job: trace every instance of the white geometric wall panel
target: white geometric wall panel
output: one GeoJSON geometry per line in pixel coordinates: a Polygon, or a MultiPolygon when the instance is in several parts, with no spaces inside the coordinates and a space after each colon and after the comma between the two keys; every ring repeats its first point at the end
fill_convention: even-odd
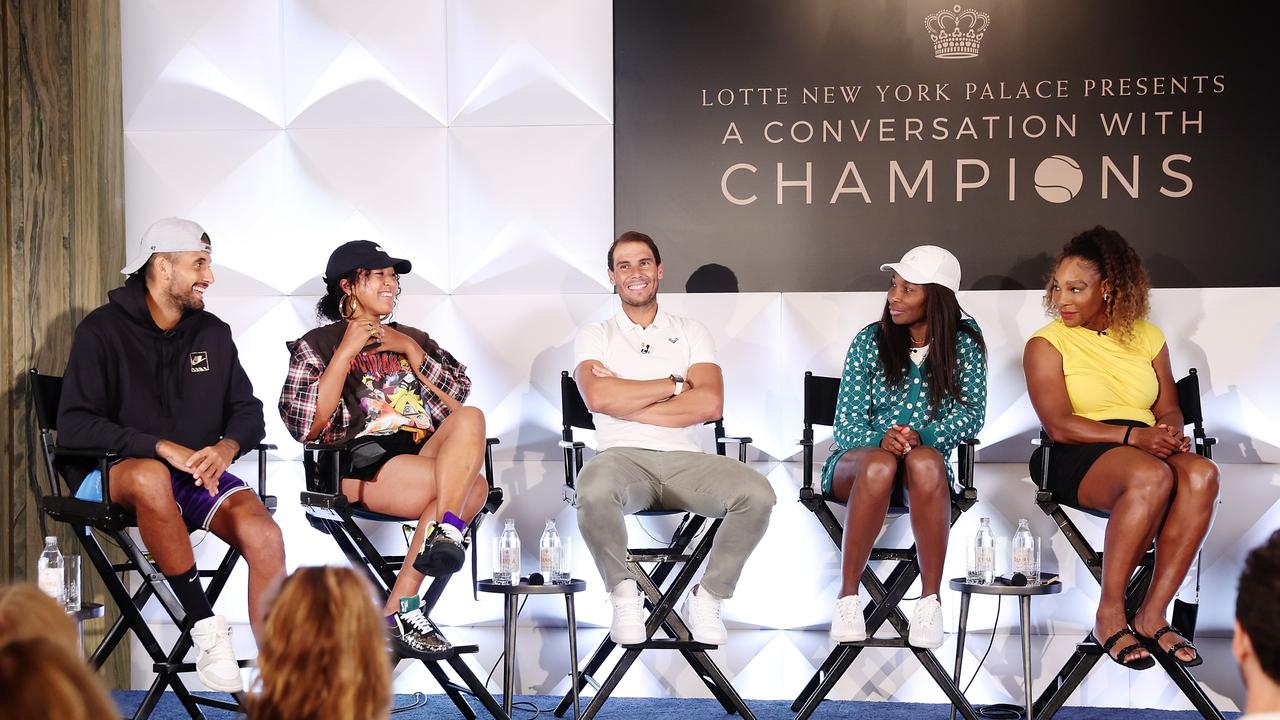
{"type": "Polygon", "coordinates": [[[612,4],[597,0],[546,0],[536,3],[507,0],[452,0],[448,5],[449,105],[451,126],[612,125],[613,119],[612,4]]]}
{"type": "MultiPolygon", "coordinates": [[[[127,237],[135,238],[157,218],[177,214],[201,221],[213,238],[216,277],[208,305],[232,326],[242,360],[266,409],[267,441],[280,445],[269,470],[291,566],[345,562],[335,545],[308,526],[298,504],[301,452],[274,411],[289,357],[283,344],[312,328],[325,260],[333,247],[351,238],[371,238],[415,265],[405,278],[396,318],[427,330],[471,369],[474,404],[486,412],[489,434],[500,438],[495,473],[509,500],[480,534],[482,551],[507,517],[515,520],[529,552],[549,516],[576,539],[576,514],[561,501],[562,465],[559,453],[559,372],[571,368],[576,330],[617,312],[604,262],[613,231],[612,4],[598,0],[201,1],[126,0],[122,3],[127,237]]],[[[713,654],[748,698],[791,698],[830,649],[825,632],[839,580],[839,555],[809,512],[798,504],[802,372],[839,375],[850,337],[881,313],[882,293],[755,293],[704,295],[662,294],[663,308],[703,321],[714,337],[726,384],[725,413],[729,433],[754,437],[751,460],[779,496],[769,528],[724,613],[733,633],[729,645],[713,654]]],[[[1243,697],[1228,648],[1236,580],[1245,552],[1280,524],[1280,389],[1274,381],[1280,324],[1261,310],[1277,304],[1280,289],[1161,289],[1153,293],[1153,319],[1166,333],[1176,373],[1197,366],[1224,479],[1223,505],[1204,550],[1200,636],[1209,662],[1197,673],[1225,710],[1243,697]]],[[[990,355],[988,410],[976,474],[980,503],[957,523],[946,572],[961,575],[962,543],[985,515],[1005,537],[1023,516],[1046,541],[1045,565],[1058,568],[1067,588],[1034,605],[1036,669],[1045,683],[1089,626],[1099,590],[1052,525],[1035,507],[1025,462],[1036,423],[1021,375],[1024,340],[1046,321],[1037,291],[960,292],[960,301],[982,326],[990,355]]],[[[562,605],[534,600],[522,615],[518,686],[523,692],[564,692],[568,667],[562,605]]],[[[1015,607],[974,602],[967,668],[975,668],[994,626],[997,640],[970,693],[981,703],[1019,695],[1015,607]]],[[[942,702],[941,693],[904,656],[867,651],[832,696],[942,702]]],[[[474,601],[465,582],[454,582],[435,615],[457,641],[478,641],[483,651],[470,661],[486,675],[500,652],[501,607],[493,596],[474,601]]],[[[1133,674],[1103,662],[1070,703],[1186,707],[1159,673],[1133,674]]],[[[667,654],[644,654],[617,691],[623,694],[704,696],[703,684],[667,654]]],[[[574,571],[590,583],[577,604],[583,649],[602,638],[610,614],[592,561],[579,542],[574,571]]],[[[245,655],[253,655],[240,567],[217,607],[237,625],[236,642],[245,655]]],[[[419,668],[404,664],[396,682],[402,692],[435,688],[419,668]]],[[[670,518],[630,519],[633,540],[670,531],[670,518]]],[[[382,547],[404,549],[402,528],[382,525],[372,533],[382,547]]],[[[884,529],[886,540],[910,542],[909,522],[900,519],[884,529]]],[[[196,550],[203,559],[216,557],[222,543],[206,536],[196,550]]],[[[1082,527],[1098,543],[1104,524],[1085,516],[1082,527]]],[[[949,595],[943,603],[952,630],[959,602],[949,595]]],[[[154,609],[149,616],[166,638],[173,630],[154,609]]],[[[145,683],[150,670],[138,659],[134,684],[145,683]]],[[[1031,251],[1050,250],[1064,238],[1047,238],[1031,251]]],[[[819,430],[819,462],[831,438],[819,430]]],[[[246,477],[254,473],[251,459],[236,467],[246,477]]],[[[953,657],[953,635],[939,657],[953,657]]]]}
{"type": "Polygon", "coordinates": [[[582,126],[496,127],[451,128],[449,161],[450,263],[454,293],[596,293],[608,288],[606,266],[600,240],[611,236],[613,212],[612,178],[613,170],[612,127],[607,125],[582,126]]]}
{"type": "Polygon", "coordinates": [[[337,128],[442,127],[447,126],[445,16],[444,0],[387,0],[354,3],[343,0],[304,1],[290,0],[283,3],[284,117],[289,128],[337,128]]]}

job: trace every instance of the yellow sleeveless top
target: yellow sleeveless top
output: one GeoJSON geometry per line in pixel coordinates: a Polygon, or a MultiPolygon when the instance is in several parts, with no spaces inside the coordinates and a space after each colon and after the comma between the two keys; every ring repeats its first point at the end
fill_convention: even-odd
{"type": "Polygon", "coordinates": [[[1152,362],[1165,344],[1164,335],[1156,326],[1142,319],[1135,323],[1131,340],[1125,345],[1109,334],[1102,335],[1083,327],[1069,328],[1058,318],[1032,335],[1046,339],[1062,356],[1066,387],[1075,414],[1097,421],[1113,419],[1135,420],[1152,426],[1155,421],[1151,408],[1158,396],[1158,382],[1152,362]]]}

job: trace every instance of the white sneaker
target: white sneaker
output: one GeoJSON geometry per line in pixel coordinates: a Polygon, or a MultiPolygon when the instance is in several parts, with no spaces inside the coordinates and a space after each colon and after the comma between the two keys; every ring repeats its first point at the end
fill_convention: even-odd
{"type": "Polygon", "coordinates": [[[642,643],[647,639],[645,623],[643,598],[634,580],[627,579],[621,582],[615,587],[611,594],[613,613],[609,634],[611,640],[619,645],[630,645],[642,643]]]}
{"type": "Polygon", "coordinates": [[[911,619],[908,640],[909,646],[928,649],[940,648],[943,643],[943,617],[939,599],[937,595],[930,595],[923,598],[916,603],[911,619]]]}
{"type": "Polygon", "coordinates": [[[711,645],[723,645],[727,640],[727,631],[721,617],[722,601],[706,593],[699,587],[687,596],[684,606],[684,619],[689,625],[695,641],[711,645]]]}
{"type": "Polygon", "coordinates": [[[192,628],[191,635],[193,644],[197,651],[196,673],[201,682],[211,690],[228,693],[243,692],[244,688],[243,680],[232,648],[231,630],[225,618],[219,615],[215,615],[196,622],[192,628]]]}
{"type": "Polygon", "coordinates": [[[867,636],[864,616],[860,606],[860,597],[856,594],[837,599],[829,633],[831,639],[838,643],[864,641],[867,636]]]}

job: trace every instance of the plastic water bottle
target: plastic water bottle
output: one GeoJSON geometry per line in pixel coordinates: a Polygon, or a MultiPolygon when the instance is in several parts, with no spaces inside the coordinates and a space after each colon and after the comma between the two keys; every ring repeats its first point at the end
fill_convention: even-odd
{"type": "Polygon", "coordinates": [[[549,520],[540,542],[540,550],[541,570],[547,582],[558,585],[571,583],[571,538],[560,536],[553,520],[549,520]]]}
{"type": "Polygon", "coordinates": [[[994,582],[995,548],[995,537],[990,525],[990,518],[983,517],[980,521],[980,526],[974,538],[975,548],[975,558],[976,580],[977,584],[990,585],[994,582]]]}
{"type": "Polygon", "coordinates": [[[539,543],[540,572],[547,583],[555,583],[554,576],[560,568],[561,542],[554,520],[548,519],[539,543]]]}
{"type": "Polygon", "coordinates": [[[1034,567],[1034,546],[1035,540],[1029,528],[1029,521],[1025,519],[1019,519],[1017,528],[1012,539],[1012,573],[1021,574],[1030,582],[1034,567]]]}
{"type": "Polygon", "coordinates": [[[499,559],[494,570],[494,580],[495,584],[518,585],[521,580],[521,548],[520,541],[514,520],[508,519],[499,540],[499,559]]]}
{"type": "Polygon", "coordinates": [[[45,541],[45,546],[38,560],[38,585],[39,589],[62,605],[64,601],[65,585],[65,574],[63,557],[59,550],[56,536],[46,536],[45,541]]]}

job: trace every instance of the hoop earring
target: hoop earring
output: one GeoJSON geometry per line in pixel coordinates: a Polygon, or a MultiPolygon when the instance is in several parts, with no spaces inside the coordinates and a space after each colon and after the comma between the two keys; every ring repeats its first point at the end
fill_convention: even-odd
{"type": "Polygon", "coordinates": [[[1110,297],[1109,293],[1104,293],[1104,303],[1110,303],[1110,297]]]}
{"type": "Polygon", "coordinates": [[[348,320],[355,315],[359,307],[358,301],[351,295],[344,294],[343,298],[340,299],[338,304],[339,314],[344,320],[348,320]]]}

